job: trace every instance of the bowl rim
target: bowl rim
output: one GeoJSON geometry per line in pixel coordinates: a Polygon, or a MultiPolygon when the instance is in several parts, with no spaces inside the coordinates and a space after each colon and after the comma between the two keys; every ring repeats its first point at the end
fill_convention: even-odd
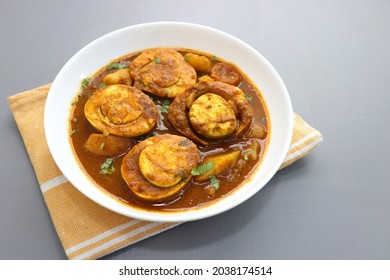
{"type": "MultiPolygon", "coordinates": [[[[70,182],[73,186],[90,199],[95,202],[110,210],[129,217],[143,220],[159,222],[182,222],[196,220],[210,217],[224,212],[233,208],[247,200],[265,186],[278,170],[287,154],[292,137],[293,129],[293,111],[291,101],[286,87],[280,76],[268,60],[259,52],[243,41],[223,31],[203,25],[185,22],[165,21],[159,22],[152,22],[133,25],[115,30],[97,38],[82,48],[71,57],[61,69],[54,80],[49,91],[45,105],[44,116],[44,128],[46,140],[51,154],[55,162],[63,174],[70,182]],[[63,154],[59,153],[53,129],[52,117],[56,112],[54,107],[55,101],[54,99],[68,70],[77,62],[77,60],[99,44],[103,44],[130,32],[134,33],[156,29],[165,31],[171,29],[198,30],[208,35],[216,36],[221,39],[226,40],[243,48],[262,62],[272,78],[281,94],[280,98],[283,106],[285,126],[285,137],[279,147],[279,154],[274,163],[263,176],[261,186],[255,186],[249,190],[242,192],[243,186],[241,186],[231,194],[224,198],[204,207],[192,209],[187,211],[177,212],[158,212],[142,210],[137,208],[128,206],[119,206],[118,200],[108,195],[98,187],[94,186],[92,192],[83,185],[86,181],[75,176],[71,173],[76,169],[67,167],[63,161],[63,154]],[[238,196],[240,199],[231,199],[232,196],[238,196]]],[[[82,169],[72,149],[72,155],[81,173],[92,183],[91,179],[82,169]]],[[[273,117],[271,117],[270,124],[272,126],[271,133],[271,137],[274,137],[273,132],[273,117]]],[[[257,83],[256,85],[260,90],[263,97],[265,95],[257,83]]],[[[268,110],[269,111],[267,100],[263,100],[268,110]]],[[[77,90],[71,93],[73,97],[77,94],[77,90]]],[[[273,138],[270,138],[268,146],[270,146],[273,138]]],[[[221,55],[221,57],[230,61],[230,59],[221,55]]],[[[252,181],[244,184],[245,185],[252,184],[252,181]]],[[[63,135],[63,131],[56,131],[63,135]]],[[[263,161],[258,169],[265,163],[263,161]]],[[[125,55],[125,52],[117,57],[125,55]]],[[[80,83],[81,78],[76,82],[80,83]]],[[[253,82],[253,77],[249,77],[253,82]]],[[[267,150],[264,156],[267,156],[267,150]]]]}

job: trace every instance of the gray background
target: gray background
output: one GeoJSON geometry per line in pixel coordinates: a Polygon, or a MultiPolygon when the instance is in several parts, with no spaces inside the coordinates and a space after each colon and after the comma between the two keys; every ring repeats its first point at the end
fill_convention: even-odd
{"type": "Polygon", "coordinates": [[[62,259],[66,258],[50,218],[22,140],[5,97],[51,82],[70,57],[86,44],[104,34],[129,25],[154,21],[183,21],[207,25],[229,33],[247,42],[264,55],[275,67],[283,79],[289,91],[295,111],[324,134],[324,143],[311,154],[278,173],[265,188],[245,203],[223,214],[203,220],[187,223],[109,255],[103,259],[390,259],[390,148],[389,122],[390,118],[390,1],[381,0],[365,1],[291,1],[287,0],[251,1],[236,0],[156,1],[147,0],[127,1],[28,1],[0,0],[0,7],[0,117],[1,145],[0,168],[0,259],[62,259]]]}

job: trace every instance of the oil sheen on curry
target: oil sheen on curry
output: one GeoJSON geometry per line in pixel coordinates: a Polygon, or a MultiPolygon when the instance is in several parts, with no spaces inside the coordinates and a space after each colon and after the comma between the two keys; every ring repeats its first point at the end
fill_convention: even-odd
{"type": "Polygon", "coordinates": [[[205,206],[228,195],[245,183],[259,166],[268,142],[269,124],[266,107],[259,92],[244,73],[232,63],[223,60],[222,58],[195,50],[176,48],[153,48],[126,55],[104,66],[91,77],[85,78],[81,83],[80,91],[73,100],[70,121],[70,141],[80,165],[97,185],[123,203],[150,211],[181,211],[205,206]]]}

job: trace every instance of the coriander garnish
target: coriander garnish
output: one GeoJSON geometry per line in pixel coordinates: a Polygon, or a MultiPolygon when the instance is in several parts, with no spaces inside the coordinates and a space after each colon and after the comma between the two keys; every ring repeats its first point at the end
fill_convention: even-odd
{"type": "Polygon", "coordinates": [[[164,113],[168,113],[168,108],[170,104],[169,100],[168,99],[164,99],[163,102],[163,103],[161,107],[161,112],[164,113]]]}
{"type": "Polygon", "coordinates": [[[254,101],[253,100],[253,97],[251,96],[247,96],[249,95],[244,94],[246,99],[250,102],[254,101]]]}
{"type": "Polygon", "coordinates": [[[160,64],[161,62],[159,57],[156,57],[154,60],[154,61],[156,64],[160,64]]]}
{"type": "Polygon", "coordinates": [[[84,78],[81,83],[81,88],[82,90],[86,88],[89,84],[91,80],[91,78],[87,77],[88,78],[84,78]]]}
{"type": "Polygon", "coordinates": [[[112,158],[107,158],[103,164],[102,164],[100,168],[101,168],[100,173],[104,175],[107,174],[111,174],[115,172],[115,169],[113,165],[114,159],[112,158]]]}
{"type": "Polygon", "coordinates": [[[111,64],[107,66],[107,68],[108,70],[117,69],[127,68],[128,66],[127,64],[121,63],[111,63],[111,64]]]}
{"type": "Polygon", "coordinates": [[[210,60],[215,61],[219,61],[219,59],[214,55],[210,57],[210,60]]]}
{"type": "Polygon", "coordinates": [[[105,83],[100,83],[99,88],[103,88],[107,86],[109,84],[105,83]]]}
{"type": "Polygon", "coordinates": [[[80,96],[78,95],[74,97],[71,103],[71,106],[75,106],[79,100],[80,96]]]}
{"type": "Polygon", "coordinates": [[[76,128],[77,129],[72,129],[70,133],[70,136],[72,136],[76,133],[80,131],[80,129],[76,128]]]}
{"type": "Polygon", "coordinates": [[[219,187],[219,181],[215,176],[211,175],[207,175],[210,180],[210,182],[211,186],[215,188],[217,191],[219,187]]]}
{"type": "Polygon", "coordinates": [[[208,174],[207,172],[211,170],[214,166],[213,162],[210,161],[191,170],[191,175],[193,176],[197,176],[206,173],[208,178],[210,179],[210,184],[216,191],[219,187],[219,180],[213,175],[208,174]]]}
{"type": "Polygon", "coordinates": [[[214,165],[213,162],[207,162],[206,164],[198,166],[195,168],[191,170],[191,175],[196,176],[200,175],[207,172],[212,169],[214,165]]]}

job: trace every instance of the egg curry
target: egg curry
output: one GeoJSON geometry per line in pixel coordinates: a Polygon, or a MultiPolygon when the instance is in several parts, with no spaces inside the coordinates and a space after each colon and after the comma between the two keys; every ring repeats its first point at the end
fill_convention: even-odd
{"type": "Polygon", "coordinates": [[[224,197],[245,183],[259,166],[266,150],[269,137],[269,120],[267,110],[259,91],[245,74],[237,66],[218,57],[195,50],[179,48],[154,48],[128,54],[111,62],[100,69],[92,76],[81,80],[81,88],[72,102],[69,129],[70,142],[80,166],[100,188],[125,204],[151,211],[181,211],[205,206],[224,197]]]}

